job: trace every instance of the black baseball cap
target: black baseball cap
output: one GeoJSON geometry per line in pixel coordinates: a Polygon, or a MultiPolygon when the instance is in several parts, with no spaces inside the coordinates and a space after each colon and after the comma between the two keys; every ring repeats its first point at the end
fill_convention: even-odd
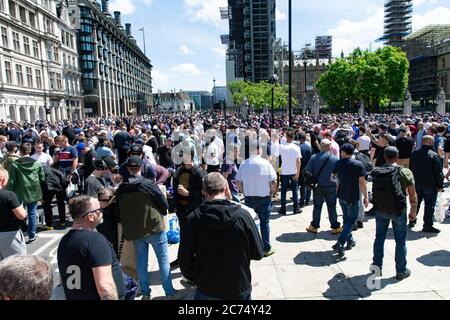
{"type": "Polygon", "coordinates": [[[113,169],[117,167],[118,166],[116,162],[112,157],[108,156],[106,157],[104,157],[103,160],[108,168],[109,169],[113,169]]]}
{"type": "Polygon", "coordinates": [[[143,154],[143,147],[141,145],[135,144],[131,146],[130,151],[131,154],[143,154]]]}
{"type": "Polygon", "coordinates": [[[142,165],[142,159],[138,156],[131,156],[127,161],[126,165],[129,167],[137,167],[142,165]]]}

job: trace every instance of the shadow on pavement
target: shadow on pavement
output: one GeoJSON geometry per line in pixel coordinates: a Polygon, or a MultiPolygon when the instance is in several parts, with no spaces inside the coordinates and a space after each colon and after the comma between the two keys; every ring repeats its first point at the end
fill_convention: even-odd
{"type": "MultiPolygon", "coordinates": [[[[415,231],[411,230],[408,226],[407,231],[406,240],[408,241],[412,241],[419,240],[425,238],[429,239],[432,238],[437,237],[437,234],[427,233],[422,232],[421,230],[419,231],[415,231]]],[[[389,240],[395,239],[394,234],[392,229],[389,229],[387,235],[386,239],[391,239],[389,240]]]]}
{"type": "MultiPolygon", "coordinates": [[[[185,296],[182,300],[194,300],[195,294],[195,289],[179,289],[181,290],[176,290],[180,292],[181,292],[186,295],[185,296]]],[[[155,296],[157,297],[152,297],[151,301],[152,300],[170,300],[165,296],[155,296]]]]}
{"type": "Polygon", "coordinates": [[[276,238],[276,240],[280,242],[291,243],[298,243],[312,241],[317,239],[328,240],[337,240],[339,235],[335,235],[331,234],[331,231],[322,231],[316,234],[311,233],[304,231],[306,232],[285,233],[276,238]]]}
{"type": "Polygon", "coordinates": [[[355,300],[359,298],[366,298],[372,295],[372,293],[380,290],[391,284],[399,282],[394,277],[386,279],[375,278],[372,273],[346,278],[343,273],[338,273],[340,274],[335,275],[332,279],[328,281],[329,289],[323,293],[324,296],[332,300],[338,299],[341,300],[355,300]],[[354,295],[341,296],[337,294],[342,288],[346,279],[356,291],[359,297],[354,295]],[[372,287],[370,289],[368,285],[372,287]]]}
{"type": "MultiPolygon", "coordinates": [[[[160,285],[162,284],[159,270],[155,271],[152,271],[148,273],[149,280],[151,285],[153,286],[156,285],[160,285]]],[[[181,272],[173,272],[172,270],[171,274],[172,280],[179,278],[183,277],[182,276],[181,272]]]]}
{"type": "Polygon", "coordinates": [[[424,265],[432,267],[437,266],[446,267],[450,267],[450,252],[445,250],[439,250],[427,254],[417,258],[417,261],[423,264],[424,265]]]}
{"type": "Polygon", "coordinates": [[[336,261],[332,259],[332,258],[329,253],[330,252],[325,252],[322,251],[318,252],[302,252],[297,255],[293,260],[295,264],[302,265],[306,265],[310,266],[317,267],[329,266],[333,264],[336,264],[336,261]]]}

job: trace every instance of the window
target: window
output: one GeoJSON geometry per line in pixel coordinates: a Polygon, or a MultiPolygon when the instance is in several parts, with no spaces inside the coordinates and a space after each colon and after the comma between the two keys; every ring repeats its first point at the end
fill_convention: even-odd
{"type": "Polygon", "coordinates": [[[35,22],[35,14],[33,12],[29,12],[29,18],[30,26],[34,28],[36,27],[35,22]]]}
{"type": "Polygon", "coordinates": [[[23,73],[22,66],[18,64],[16,64],[16,72],[17,84],[19,87],[23,87],[24,86],[23,73]]]}
{"type": "Polygon", "coordinates": [[[5,61],[5,69],[6,79],[6,83],[11,84],[12,84],[12,78],[11,67],[11,63],[7,61],[5,61]]]}
{"type": "Polygon", "coordinates": [[[442,60],[442,68],[445,68],[446,66],[446,60],[444,57],[442,60]]]}
{"type": "Polygon", "coordinates": [[[70,35],[70,48],[73,49],[74,49],[74,36],[72,35],[70,35]]]}
{"type": "Polygon", "coordinates": [[[42,84],[41,71],[37,69],[35,70],[36,80],[36,85],[38,89],[41,89],[42,88],[42,84]]]}
{"type": "Polygon", "coordinates": [[[56,74],[57,84],[57,88],[58,90],[62,90],[62,79],[61,74],[57,73],[59,74],[56,74]]]}
{"type": "Polygon", "coordinates": [[[33,86],[33,78],[32,71],[31,67],[26,67],[27,79],[27,81],[28,87],[32,88],[33,86]]]}
{"type": "Polygon", "coordinates": [[[15,18],[16,16],[16,5],[14,1],[10,0],[9,0],[9,4],[10,16],[11,16],[15,18]]]}
{"type": "Polygon", "coordinates": [[[7,28],[5,27],[1,27],[2,42],[4,47],[9,47],[8,39],[7,28]]]}
{"type": "Polygon", "coordinates": [[[3,0],[0,0],[0,11],[3,12],[4,12],[4,4],[3,0]]]}
{"type": "Polygon", "coordinates": [[[58,47],[55,46],[54,49],[54,62],[60,63],[59,62],[59,51],[58,47]]]}
{"type": "Polygon", "coordinates": [[[23,38],[24,46],[24,51],[25,55],[26,55],[30,56],[31,54],[30,53],[30,49],[29,38],[24,36],[23,38]]]}
{"type": "Polygon", "coordinates": [[[26,9],[24,7],[20,6],[19,7],[19,12],[20,20],[24,23],[26,23],[26,9]]]}
{"type": "Polygon", "coordinates": [[[53,61],[53,58],[52,47],[48,47],[47,51],[48,57],[48,61],[53,61]]]}
{"type": "MultiPolygon", "coordinates": [[[[67,54],[63,53],[63,64],[66,65],[67,64],[66,61],[66,55],[67,54]]],[[[69,60],[69,65],[70,63],[70,58],[69,60]]]]}
{"type": "Polygon", "coordinates": [[[50,88],[51,90],[55,90],[55,74],[54,72],[50,72],[49,75],[50,84],[50,88]]]}
{"type": "Polygon", "coordinates": [[[63,30],[61,30],[61,38],[62,44],[65,44],[65,31],[63,30]]]}
{"type": "Polygon", "coordinates": [[[33,41],[33,50],[34,56],[35,58],[39,58],[39,51],[38,42],[34,40],[33,41]]]}
{"type": "Polygon", "coordinates": [[[19,35],[18,33],[13,31],[12,33],[13,37],[13,41],[14,49],[15,51],[20,52],[20,44],[19,35]]]}

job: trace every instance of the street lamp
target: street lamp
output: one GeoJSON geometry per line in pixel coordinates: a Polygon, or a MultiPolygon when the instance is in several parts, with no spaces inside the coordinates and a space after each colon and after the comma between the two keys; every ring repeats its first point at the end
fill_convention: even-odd
{"type": "Polygon", "coordinates": [[[272,93],[271,100],[271,115],[272,119],[271,124],[272,128],[275,128],[275,124],[274,107],[274,89],[277,84],[278,80],[278,76],[274,74],[272,77],[270,82],[272,86],[271,87],[271,95],[272,93]]]}
{"type": "Polygon", "coordinates": [[[303,60],[304,68],[304,108],[307,109],[307,59],[306,52],[304,52],[303,60]]]}
{"type": "Polygon", "coordinates": [[[288,104],[289,112],[289,125],[291,128],[293,124],[292,109],[292,74],[293,70],[292,43],[292,0],[289,0],[289,9],[288,7],[289,17],[289,106],[288,104]]]}

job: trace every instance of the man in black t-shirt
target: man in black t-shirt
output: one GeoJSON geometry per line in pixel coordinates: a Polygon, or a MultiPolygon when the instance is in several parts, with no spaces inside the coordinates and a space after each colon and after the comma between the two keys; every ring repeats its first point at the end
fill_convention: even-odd
{"type": "Polygon", "coordinates": [[[8,184],[8,172],[4,169],[0,169],[0,262],[8,256],[17,255],[23,255],[27,254],[27,250],[23,234],[20,228],[21,226],[21,222],[26,218],[27,214],[21,205],[16,194],[13,191],[3,190],[8,184]]]}
{"type": "Polygon", "coordinates": [[[172,160],[171,156],[173,141],[172,137],[168,137],[164,145],[158,148],[156,153],[157,153],[159,161],[159,164],[165,168],[173,168],[174,166],[173,160],[172,160]]]}
{"type": "Polygon", "coordinates": [[[79,196],[70,200],[69,205],[69,211],[74,221],[72,229],[62,239],[59,245],[57,255],[58,265],[66,298],[68,300],[112,300],[123,299],[125,294],[125,287],[123,275],[116,255],[110,242],[101,234],[96,231],[96,227],[103,222],[103,215],[101,207],[97,199],[87,196],[79,196]]]}
{"type": "Polygon", "coordinates": [[[409,168],[410,157],[414,147],[415,143],[414,139],[410,137],[406,136],[406,129],[402,128],[400,128],[398,132],[399,132],[399,136],[397,140],[396,141],[396,146],[399,152],[399,159],[398,164],[406,168],[409,168]]]}

